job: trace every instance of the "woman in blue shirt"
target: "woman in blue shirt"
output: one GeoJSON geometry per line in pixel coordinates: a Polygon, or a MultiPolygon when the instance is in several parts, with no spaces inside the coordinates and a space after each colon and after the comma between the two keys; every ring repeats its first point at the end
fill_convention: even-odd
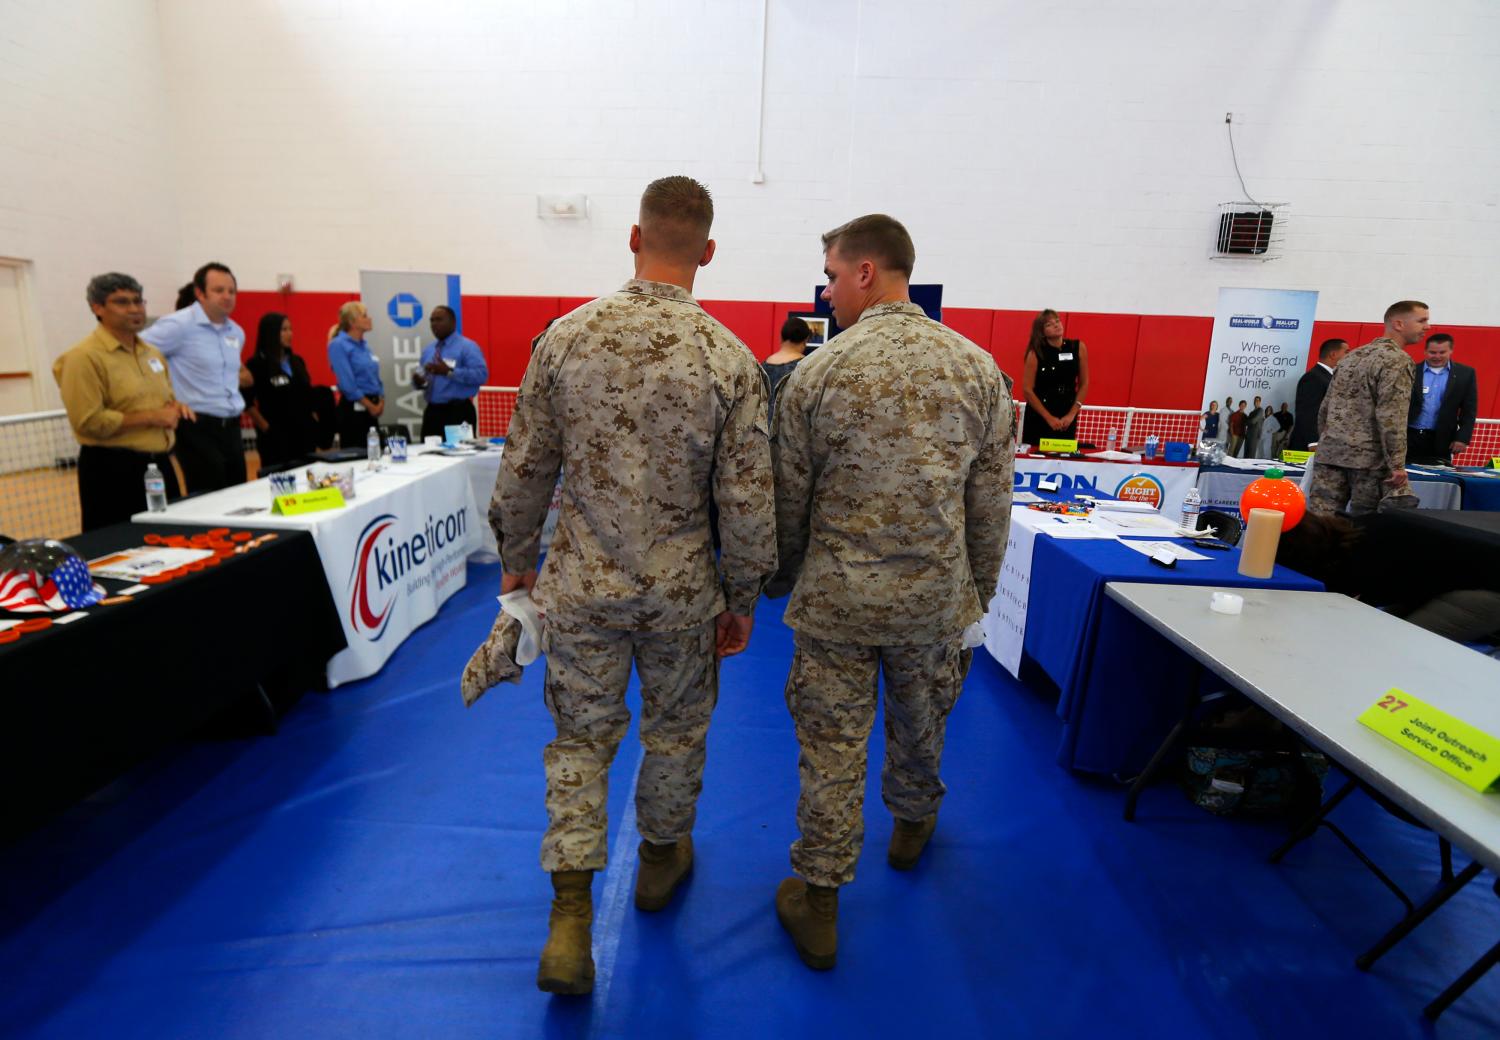
{"type": "Polygon", "coordinates": [[[328,343],[328,358],[340,392],[339,415],[339,441],[342,448],[359,448],[365,445],[369,429],[376,426],[384,408],[384,392],[379,361],[365,341],[365,335],[373,326],[364,304],[353,300],[340,307],[338,327],[328,343]]]}

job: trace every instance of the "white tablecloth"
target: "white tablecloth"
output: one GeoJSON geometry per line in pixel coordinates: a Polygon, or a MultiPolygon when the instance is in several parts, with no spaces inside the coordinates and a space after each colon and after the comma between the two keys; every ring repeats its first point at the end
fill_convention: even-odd
{"type": "MultiPolygon", "coordinates": [[[[466,559],[492,540],[486,516],[488,493],[477,503],[475,489],[495,452],[466,459],[414,454],[409,462],[369,473],[364,462],[345,463],[356,470],[356,497],[343,508],[295,516],[272,515],[269,480],[260,480],[173,503],[165,513],[140,513],[131,518],[138,523],[169,523],[213,527],[248,526],[307,530],[313,535],[322,561],[325,579],[340,610],[349,646],[328,662],[327,676],[330,687],[374,674],[413,630],[434,616],[443,602],[466,584],[466,559]]],[[[493,487],[494,469],[487,478],[493,487]]]]}
{"type": "Polygon", "coordinates": [[[1036,458],[1022,456],[1015,460],[1014,491],[1037,491],[1037,483],[1043,476],[1058,475],[1062,477],[1062,490],[1089,493],[1103,492],[1107,496],[1124,500],[1146,501],[1154,505],[1164,514],[1176,518],[1180,513],[1183,498],[1197,482],[1198,466],[1158,462],[1123,462],[1082,459],[1036,458]]]}
{"type": "MultiPolygon", "coordinates": [[[[1213,509],[1239,516],[1239,499],[1250,482],[1264,475],[1261,470],[1218,467],[1205,467],[1199,475],[1197,484],[1201,497],[1201,509],[1206,510],[1213,509]]],[[[1444,510],[1462,509],[1463,485],[1456,477],[1410,469],[1409,473],[1412,489],[1418,498],[1420,508],[1444,510]]],[[[1279,465],[1286,476],[1294,482],[1301,482],[1304,470],[1301,466],[1279,465]]]]}

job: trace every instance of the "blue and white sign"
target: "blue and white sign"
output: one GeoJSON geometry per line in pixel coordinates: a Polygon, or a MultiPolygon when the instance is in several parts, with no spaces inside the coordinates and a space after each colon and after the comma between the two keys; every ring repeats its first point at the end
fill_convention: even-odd
{"type": "Polygon", "coordinates": [[[1240,400],[1251,402],[1259,396],[1262,405],[1279,410],[1282,403],[1294,406],[1296,382],[1306,370],[1318,293],[1314,291],[1242,288],[1220,288],[1201,406],[1206,409],[1208,401],[1232,398],[1236,408],[1240,400]]]}
{"type": "Polygon", "coordinates": [[[412,387],[412,375],[419,366],[423,345],[433,340],[427,322],[435,307],[446,305],[453,310],[460,333],[462,329],[460,275],[414,272],[361,271],[361,298],[371,317],[373,327],[367,335],[367,343],[379,359],[386,396],[386,408],[380,419],[381,424],[398,423],[419,428],[426,401],[423,394],[412,387]]]}

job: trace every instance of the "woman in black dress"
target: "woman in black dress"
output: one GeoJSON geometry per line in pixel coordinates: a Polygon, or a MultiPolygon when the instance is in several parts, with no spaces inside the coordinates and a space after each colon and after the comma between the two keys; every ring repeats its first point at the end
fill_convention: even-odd
{"type": "Polygon", "coordinates": [[[262,469],[296,460],[312,453],[315,439],[309,378],[304,362],[292,351],[292,324],[285,315],[272,312],[263,316],[258,325],[256,351],[246,364],[254,379],[253,401],[249,410],[256,429],[262,469]]]}
{"type": "Polygon", "coordinates": [[[1042,438],[1076,439],[1078,412],[1084,403],[1089,383],[1089,372],[1086,348],[1082,340],[1064,339],[1062,320],[1056,311],[1048,309],[1039,313],[1033,322],[1023,366],[1022,388],[1026,403],[1021,441],[1035,447],[1042,438]]]}

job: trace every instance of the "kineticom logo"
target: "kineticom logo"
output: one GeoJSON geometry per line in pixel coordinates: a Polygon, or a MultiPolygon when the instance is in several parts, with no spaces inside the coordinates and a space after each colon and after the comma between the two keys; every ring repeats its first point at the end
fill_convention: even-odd
{"type": "Polygon", "coordinates": [[[387,310],[389,318],[400,328],[410,328],[416,326],[423,316],[424,310],[419,299],[411,293],[402,292],[392,296],[388,303],[387,310]]]}
{"type": "Polygon", "coordinates": [[[460,540],[466,533],[467,506],[443,517],[428,516],[422,530],[401,541],[388,532],[399,520],[394,514],[383,514],[370,521],[358,537],[349,581],[351,626],[357,632],[374,643],[384,635],[392,615],[392,608],[402,580],[412,571],[435,557],[440,549],[460,540]]]}

